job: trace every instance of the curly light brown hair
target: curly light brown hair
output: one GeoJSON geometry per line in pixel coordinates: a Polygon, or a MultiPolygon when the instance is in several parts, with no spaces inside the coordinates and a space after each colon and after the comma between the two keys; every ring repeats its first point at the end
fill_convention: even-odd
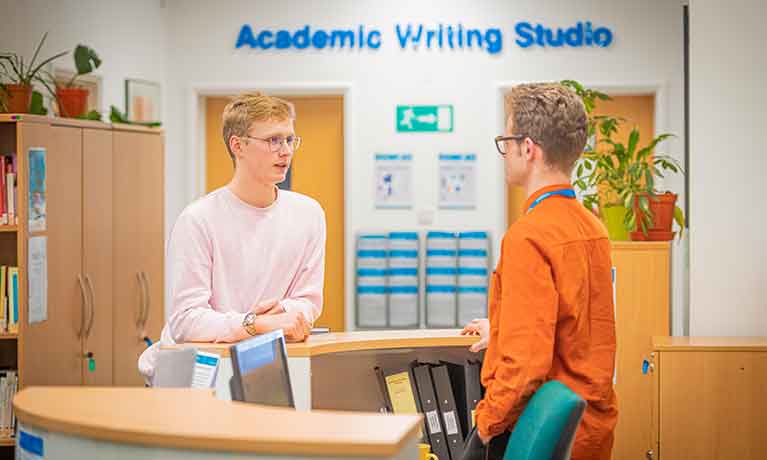
{"type": "Polygon", "coordinates": [[[512,119],[514,134],[528,137],[542,148],[546,164],[568,174],[584,150],[587,138],[587,115],[582,101],[576,93],[560,84],[552,83],[536,83],[515,86],[505,98],[506,111],[512,119]]]}

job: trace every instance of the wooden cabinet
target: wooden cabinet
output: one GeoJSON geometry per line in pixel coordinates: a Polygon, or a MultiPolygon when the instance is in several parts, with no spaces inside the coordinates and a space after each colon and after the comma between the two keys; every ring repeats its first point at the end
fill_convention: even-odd
{"type": "Polygon", "coordinates": [[[138,356],[146,349],[145,336],[158,341],[164,320],[163,302],[164,290],[164,237],[163,142],[161,136],[132,131],[114,131],[114,209],[119,211],[114,214],[114,277],[115,283],[113,336],[116,353],[114,379],[115,385],[142,385],[143,381],[137,371],[138,356]]]}
{"type": "Polygon", "coordinates": [[[656,337],[654,341],[654,353],[653,374],[656,390],[652,405],[655,409],[655,459],[681,459],[712,460],[725,459],[754,460],[767,458],[767,429],[762,420],[767,412],[767,400],[762,392],[767,381],[767,338],[730,338],[656,337]]]}
{"type": "Polygon", "coordinates": [[[11,234],[18,242],[17,247],[4,244],[0,237],[0,263],[9,265],[18,264],[20,268],[20,307],[23,312],[18,342],[17,361],[22,385],[142,385],[137,366],[138,355],[147,347],[143,337],[158,340],[163,320],[164,217],[163,144],[161,131],[126,126],[74,120],[27,116],[22,119],[0,114],[0,148],[12,150],[19,159],[18,187],[19,225],[11,230],[0,228],[0,235],[11,234]],[[37,236],[46,238],[47,256],[47,320],[30,324],[25,320],[29,297],[26,265],[28,239],[37,236]],[[26,220],[28,170],[24,158],[31,147],[46,148],[46,229],[30,234],[26,220]]]}
{"type": "Polygon", "coordinates": [[[24,326],[24,354],[26,365],[23,370],[25,384],[71,384],[112,385],[112,212],[111,195],[112,134],[105,124],[97,129],[74,126],[43,126],[30,124],[35,135],[30,137],[36,147],[47,140],[46,163],[46,227],[44,231],[33,233],[29,236],[43,236],[47,239],[48,303],[48,320],[24,326]]]}
{"type": "Polygon", "coordinates": [[[619,414],[612,459],[619,460],[644,459],[648,451],[652,450],[652,407],[649,403],[653,389],[653,380],[642,372],[642,361],[649,358],[652,351],[652,336],[657,335],[666,335],[670,334],[671,263],[669,242],[612,242],[612,257],[616,272],[616,303],[617,367],[615,389],[618,399],[619,414]]]}
{"type": "Polygon", "coordinates": [[[109,130],[83,129],[82,215],[83,271],[86,291],[90,296],[91,311],[85,326],[83,353],[86,363],[83,373],[83,382],[87,384],[102,385],[109,385],[113,383],[113,351],[112,333],[113,311],[113,229],[112,184],[113,180],[112,169],[113,158],[112,147],[113,133],[109,130]],[[87,357],[91,352],[95,361],[95,369],[89,369],[87,365],[87,357]]]}
{"type": "MultiPolygon", "coordinates": [[[[46,147],[46,230],[29,236],[46,236],[48,264],[47,320],[30,325],[26,321],[21,323],[21,331],[24,339],[22,350],[24,366],[20,370],[23,385],[36,384],[53,384],[66,385],[82,383],[83,364],[82,353],[82,335],[88,315],[87,303],[88,299],[85,287],[78,282],[82,277],[82,129],[25,123],[19,126],[24,143],[17,153],[22,155],[32,147],[46,147]]],[[[19,178],[20,182],[25,180],[27,174],[24,170],[19,178]]],[[[19,221],[20,227],[26,227],[26,223],[19,221]]],[[[24,234],[20,231],[19,238],[26,239],[24,234]]]]}

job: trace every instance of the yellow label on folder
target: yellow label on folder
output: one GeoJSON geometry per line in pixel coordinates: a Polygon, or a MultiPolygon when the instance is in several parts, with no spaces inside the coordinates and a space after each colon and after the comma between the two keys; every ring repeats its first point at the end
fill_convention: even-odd
{"type": "Polygon", "coordinates": [[[395,413],[410,413],[414,414],[418,413],[414,396],[408,372],[403,372],[390,375],[385,378],[387,387],[392,404],[392,408],[395,413]]]}
{"type": "MultiPolygon", "coordinates": [[[[402,372],[384,377],[392,406],[394,414],[418,414],[415,398],[412,387],[409,374],[408,372],[402,372]]],[[[419,426],[418,434],[419,438],[424,436],[419,426]]]]}

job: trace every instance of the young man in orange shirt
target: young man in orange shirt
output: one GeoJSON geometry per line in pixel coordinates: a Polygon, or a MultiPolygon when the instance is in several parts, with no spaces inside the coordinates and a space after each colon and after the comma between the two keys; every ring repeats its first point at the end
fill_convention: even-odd
{"type": "Polygon", "coordinates": [[[546,381],[559,380],[588,402],[572,451],[572,460],[610,460],[614,431],[617,420],[617,403],[613,385],[616,345],[614,310],[612,291],[610,245],[605,228],[597,218],[575,199],[575,193],[569,184],[572,168],[584,149],[587,136],[587,117],[582,102],[575,93],[558,84],[528,84],[514,87],[506,100],[508,117],[505,136],[496,137],[496,145],[505,162],[505,176],[509,184],[524,187],[527,197],[526,214],[511,226],[503,238],[501,256],[491,281],[488,319],[475,320],[464,328],[463,333],[483,336],[473,351],[487,347],[482,370],[482,382],[486,389],[485,397],[476,407],[476,422],[479,437],[487,447],[487,458],[502,458],[510,432],[531,396],[546,381]]]}

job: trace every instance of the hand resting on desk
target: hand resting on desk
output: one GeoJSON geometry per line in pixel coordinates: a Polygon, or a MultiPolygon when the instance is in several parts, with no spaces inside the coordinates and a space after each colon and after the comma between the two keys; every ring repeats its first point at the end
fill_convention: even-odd
{"type": "Polygon", "coordinates": [[[479,335],[481,339],[470,347],[470,351],[475,352],[475,353],[483,350],[487,348],[489,341],[489,320],[485,318],[481,319],[475,319],[466,325],[461,332],[462,335],[479,335]]]}

